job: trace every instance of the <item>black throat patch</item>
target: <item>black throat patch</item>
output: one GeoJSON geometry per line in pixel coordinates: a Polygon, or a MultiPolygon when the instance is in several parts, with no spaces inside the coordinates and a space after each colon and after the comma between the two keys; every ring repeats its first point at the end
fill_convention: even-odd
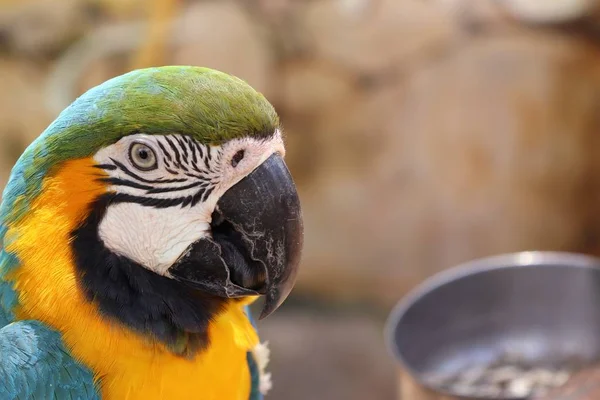
{"type": "Polygon", "coordinates": [[[80,227],[72,232],[72,246],[77,273],[78,283],[89,300],[97,305],[103,315],[126,326],[135,331],[164,343],[172,352],[185,357],[192,357],[209,345],[209,339],[207,332],[209,323],[213,317],[224,309],[227,299],[208,295],[188,287],[178,281],[158,275],[126,257],[118,255],[106,248],[98,235],[98,227],[111,200],[110,194],[101,197],[93,204],[87,219],[80,227]]]}

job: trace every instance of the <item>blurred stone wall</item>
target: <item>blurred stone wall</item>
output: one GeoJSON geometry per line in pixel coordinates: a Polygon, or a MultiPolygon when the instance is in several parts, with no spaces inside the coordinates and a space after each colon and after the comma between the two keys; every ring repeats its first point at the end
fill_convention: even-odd
{"type": "Polygon", "coordinates": [[[156,49],[153,64],[188,64],[208,66],[240,76],[265,94],[281,113],[289,147],[289,164],[300,188],[306,222],[306,249],[297,292],[345,301],[370,301],[388,308],[415,284],[439,270],[479,256],[528,249],[552,249],[599,253],[600,214],[598,206],[599,159],[600,45],[595,1],[455,0],[351,0],[139,1],[63,0],[0,1],[0,144],[0,183],[3,187],[13,163],[24,147],[53,119],[57,112],[87,88],[131,68],[140,48],[156,49]],[[166,32],[164,48],[152,42],[152,29],[157,26],[166,32]]]}

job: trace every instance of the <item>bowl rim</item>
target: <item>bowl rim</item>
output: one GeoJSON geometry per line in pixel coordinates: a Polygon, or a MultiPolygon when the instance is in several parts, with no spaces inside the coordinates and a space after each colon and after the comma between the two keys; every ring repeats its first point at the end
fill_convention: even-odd
{"type": "MultiPolygon", "coordinates": [[[[393,357],[396,363],[419,384],[440,394],[452,396],[457,396],[458,394],[434,386],[422,379],[422,374],[416,371],[403,356],[399,349],[395,340],[396,329],[406,312],[420,299],[427,294],[451,282],[473,275],[493,270],[528,267],[538,265],[545,265],[549,267],[566,266],[570,268],[596,269],[600,270],[600,258],[595,256],[581,253],[554,251],[523,251],[519,252],[506,253],[474,259],[454,266],[439,272],[427,278],[417,285],[398,301],[391,311],[386,321],[384,331],[384,339],[388,351],[393,357]]],[[[517,396],[513,399],[522,399],[517,396]]]]}

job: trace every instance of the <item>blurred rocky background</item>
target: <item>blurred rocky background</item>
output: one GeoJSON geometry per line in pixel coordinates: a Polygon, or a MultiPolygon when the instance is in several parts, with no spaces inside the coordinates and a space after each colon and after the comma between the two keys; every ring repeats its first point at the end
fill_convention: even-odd
{"type": "Polygon", "coordinates": [[[423,279],[445,268],[481,256],[521,250],[564,250],[600,254],[600,7],[597,0],[5,0],[0,0],[0,187],[4,185],[14,161],[24,149],[68,103],[91,86],[134,68],[168,64],[188,64],[212,67],[239,76],[264,93],[280,112],[289,145],[288,161],[301,193],[305,215],[306,246],[302,269],[294,295],[279,312],[261,324],[262,334],[271,341],[275,387],[270,399],[392,399],[395,395],[395,367],[383,344],[383,323],[393,304],[423,279]]]}

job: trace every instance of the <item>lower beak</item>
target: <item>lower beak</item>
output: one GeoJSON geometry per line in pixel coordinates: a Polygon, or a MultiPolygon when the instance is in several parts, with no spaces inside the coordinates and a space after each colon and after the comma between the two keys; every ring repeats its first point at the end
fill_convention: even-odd
{"type": "Polygon", "coordinates": [[[273,154],[255,170],[227,191],[219,200],[212,217],[213,238],[204,238],[192,244],[188,250],[168,271],[174,278],[214,295],[231,298],[260,295],[265,295],[266,299],[260,318],[264,318],[276,310],[284,301],[294,286],[299,264],[303,242],[303,226],[299,199],[294,183],[285,163],[279,154],[273,154]]]}

